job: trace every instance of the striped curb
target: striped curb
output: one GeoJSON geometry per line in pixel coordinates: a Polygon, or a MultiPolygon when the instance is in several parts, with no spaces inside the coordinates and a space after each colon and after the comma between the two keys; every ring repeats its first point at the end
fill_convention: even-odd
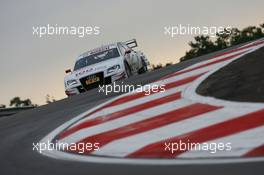
{"type": "Polygon", "coordinates": [[[43,138],[39,143],[48,143],[50,141],[54,143],[73,143],[77,144],[84,143],[98,144],[100,149],[85,150],[78,148],[75,150],[69,149],[60,149],[44,150],[41,154],[55,158],[66,160],[84,161],[102,163],[157,164],[189,164],[218,163],[254,161],[263,161],[264,151],[264,103],[252,103],[232,102],[211,97],[205,97],[200,95],[195,92],[198,86],[211,74],[235,60],[264,46],[264,40],[261,39],[232,50],[222,53],[207,60],[200,62],[182,70],[166,76],[150,85],[165,85],[166,91],[162,93],[151,91],[151,94],[147,96],[142,92],[134,92],[121,95],[83,113],[62,125],[43,138]],[[231,150],[217,151],[213,153],[207,150],[198,149],[197,145],[186,148],[182,150],[178,149],[172,152],[165,149],[165,143],[170,143],[179,145],[181,143],[187,144],[194,143],[211,145],[230,143],[231,150]]]}

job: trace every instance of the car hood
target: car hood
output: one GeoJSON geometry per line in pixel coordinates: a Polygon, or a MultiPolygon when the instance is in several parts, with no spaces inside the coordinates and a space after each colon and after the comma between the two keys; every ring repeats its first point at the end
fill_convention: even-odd
{"type": "Polygon", "coordinates": [[[121,57],[117,57],[109,60],[104,61],[88,66],[85,67],[78,70],[74,71],[70,74],[65,76],[65,80],[74,79],[79,79],[85,76],[93,74],[98,72],[102,72],[107,70],[109,68],[117,64],[122,64],[122,60],[123,61],[121,57]]]}

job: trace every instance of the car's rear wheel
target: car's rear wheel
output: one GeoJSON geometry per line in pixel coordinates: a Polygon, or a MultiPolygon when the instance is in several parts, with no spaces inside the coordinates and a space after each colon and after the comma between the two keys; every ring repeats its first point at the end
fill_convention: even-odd
{"type": "Polygon", "coordinates": [[[138,74],[142,74],[148,72],[148,68],[146,63],[142,57],[141,58],[141,59],[143,67],[138,70],[138,74]]]}
{"type": "Polygon", "coordinates": [[[132,73],[130,68],[127,62],[124,62],[125,68],[125,70],[127,78],[133,75],[132,74],[132,73]]]}

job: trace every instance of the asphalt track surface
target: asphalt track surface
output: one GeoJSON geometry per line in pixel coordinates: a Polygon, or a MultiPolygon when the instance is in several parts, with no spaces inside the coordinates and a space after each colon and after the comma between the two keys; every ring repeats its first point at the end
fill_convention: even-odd
{"type": "MultiPolygon", "coordinates": [[[[0,135],[1,139],[0,152],[0,174],[17,174],[21,175],[36,174],[61,174],[65,175],[70,174],[124,174],[130,175],[139,174],[163,174],[197,174],[195,175],[204,174],[228,174],[232,175],[239,174],[263,174],[263,170],[264,162],[237,163],[202,165],[129,165],[107,164],[101,164],[69,161],[54,159],[44,156],[35,151],[32,151],[32,143],[36,143],[53,130],[65,122],[71,119],[77,115],[93,107],[94,107],[119,94],[109,94],[107,97],[95,89],[80,95],[68,98],[31,110],[26,111],[12,116],[0,118],[0,135]]],[[[222,52],[220,51],[178,64],[162,69],[145,74],[132,77],[124,82],[130,84],[146,84],[154,81],[166,75],[182,69],[196,63],[207,59],[222,52]]]]}

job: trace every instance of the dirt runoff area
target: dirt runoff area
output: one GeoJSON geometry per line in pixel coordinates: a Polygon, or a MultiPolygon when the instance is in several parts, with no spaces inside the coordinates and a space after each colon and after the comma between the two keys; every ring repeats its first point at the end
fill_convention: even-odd
{"type": "Polygon", "coordinates": [[[252,53],[246,55],[234,61],[216,72],[208,77],[207,79],[203,81],[197,89],[197,93],[206,96],[210,96],[225,100],[245,102],[264,102],[264,47],[263,47],[252,53]]]}

